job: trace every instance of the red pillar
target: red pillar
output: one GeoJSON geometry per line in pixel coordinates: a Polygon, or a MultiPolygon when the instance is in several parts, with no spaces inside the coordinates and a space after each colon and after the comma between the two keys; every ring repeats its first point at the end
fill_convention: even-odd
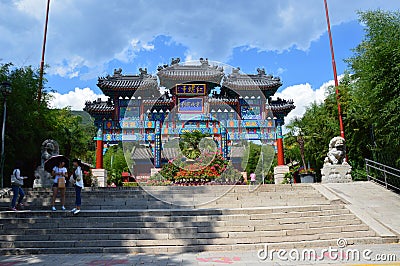
{"type": "Polygon", "coordinates": [[[278,166],[281,166],[285,164],[284,159],[284,153],[283,142],[282,129],[281,122],[279,121],[277,121],[277,126],[276,124],[277,132],[277,160],[278,166]]]}
{"type": "Polygon", "coordinates": [[[103,140],[102,131],[100,127],[97,133],[97,136],[95,137],[96,143],[96,169],[103,169],[103,140]]]}
{"type": "Polygon", "coordinates": [[[284,165],[284,157],[283,144],[283,140],[284,139],[280,138],[278,139],[277,140],[277,147],[278,153],[277,151],[278,160],[278,164],[279,166],[284,165]]]}

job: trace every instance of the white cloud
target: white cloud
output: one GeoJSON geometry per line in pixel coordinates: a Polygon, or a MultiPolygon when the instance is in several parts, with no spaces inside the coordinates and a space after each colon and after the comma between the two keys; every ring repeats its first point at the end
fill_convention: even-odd
{"type": "MultiPolygon", "coordinates": [[[[316,102],[317,103],[321,103],[325,100],[327,88],[334,85],[334,80],[330,80],[322,84],[319,88],[315,89],[308,83],[304,84],[293,85],[283,89],[282,91],[278,92],[274,95],[273,99],[277,98],[277,97],[285,99],[293,99],[294,103],[296,107],[295,109],[291,111],[285,119],[286,123],[297,117],[302,117],[305,112],[306,108],[312,103],[316,102]]],[[[343,75],[338,76],[339,82],[343,76],[343,75]]]]}
{"type": "Polygon", "coordinates": [[[142,44],[142,49],[146,51],[150,51],[155,49],[153,48],[155,48],[153,44],[152,44],[146,43],[148,44],[142,44]]]}
{"type": "Polygon", "coordinates": [[[17,9],[26,14],[33,17],[38,20],[42,19],[45,13],[47,1],[27,0],[19,0],[14,2],[17,9]]]}
{"type": "Polygon", "coordinates": [[[74,78],[79,76],[79,71],[77,70],[85,65],[85,61],[82,57],[78,56],[75,56],[69,60],[65,60],[65,61],[50,68],[49,70],[49,74],[56,74],[62,77],[74,78]]]}
{"type": "Polygon", "coordinates": [[[58,108],[71,107],[72,110],[83,110],[86,101],[92,101],[100,98],[107,101],[108,97],[102,94],[97,94],[89,88],[84,88],[82,89],[78,88],[74,88],[76,89],[65,94],[55,93],[49,93],[52,97],[51,106],[53,108],[58,108]]]}
{"type": "Polygon", "coordinates": [[[285,72],[286,72],[287,69],[280,67],[277,69],[277,71],[276,75],[280,75],[285,72]]]}
{"type": "MultiPolygon", "coordinates": [[[[307,0],[290,0],[268,1],[263,0],[243,1],[199,1],[195,0],[153,1],[133,1],[129,0],[109,1],[88,0],[84,1],[64,0],[51,2],[46,57],[46,63],[53,67],[57,67],[59,74],[74,77],[80,74],[81,68],[87,67],[89,72],[94,68],[100,68],[114,59],[134,60],[136,50],[150,50],[155,49],[151,42],[159,35],[170,36],[172,41],[187,48],[185,55],[196,58],[200,56],[219,61],[226,61],[236,47],[251,47],[261,50],[282,51],[295,48],[307,50],[313,40],[317,40],[326,30],[323,1],[307,0]],[[80,63],[76,64],[75,58],[83,59],[80,63]],[[132,40],[140,42],[132,46],[132,40]]],[[[4,62],[11,61],[17,64],[30,64],[39,65],[45,13],[45,1],[31,0],[10,0],[0,2],[2,12],[0,27],[0,48],[4,62]]],[[[332,26],[357,18],[356,10],[374,9],[379,7],[385,9],[398,9],[398,1],[384,1],[372,0],[354,1],[337,0],[329,2],[332,26]]]]}

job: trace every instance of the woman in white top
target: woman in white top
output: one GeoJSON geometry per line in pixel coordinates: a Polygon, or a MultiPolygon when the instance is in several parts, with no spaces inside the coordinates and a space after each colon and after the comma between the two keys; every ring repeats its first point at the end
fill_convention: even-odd
{"type": "Polygon", "coordinates": [[[65,186],[62,188],[58,186],[58,182],[59,178],[64,178],[65,181],[67,176],[68,176],[67,171],[67,169],[63,166],[65,166],[65,162],[64,161],[60,161],[59,165],[54,167],[52,172],[52,176],[54,177],[53,189],[52,206],[52,211],[56,211],[55,205],[55,201],[59,190],[61,195],[61,200],[62,210],[66,210],[65,205],[64,207],[65,201],[65,190],[66,190],[65,186]]]}
{"type": "Polygon", "coordinates": [[[25,194],[22,188],[23,183],[23,179],[27,178],[26,177],[22,177],[20,172],[21,164],[20,162],[17,162],[14,168],[13,173],[15,179],[13,180],[12,178],[12,182],[11,187],[12,185],[13,196],[10,209],[14,211],[16,211],[19,209],[23,209],[23,205],[24,206],[22,202],[25,195],[25,194]],[[18,199],[18,205],[16,205],[17,201],[17,197],[18,199]]]}
{"type": "Polygon", "coordinates": [[[78,159],[74,159],[73,162],[74,172],[70,179],[74,184],[75,188],[76,195],[75,208],[74,208],[70,211],[75,215],[79,213],[81,209],[81,192],[84,187],[83,177],[82,170],[80,165],[80,161],[78,159]]]}

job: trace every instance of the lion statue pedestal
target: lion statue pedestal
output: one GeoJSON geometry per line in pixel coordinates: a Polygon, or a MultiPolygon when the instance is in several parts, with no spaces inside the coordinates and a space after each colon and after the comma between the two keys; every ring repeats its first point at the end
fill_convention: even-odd
{"type": "Polygon", "coordinates": [[[321,170],[322,177],[321,179],[321,183],[343,183],[352,182],[351,171],[352,167],[346,162],[346,152],[345,139],[341,137],[334,137],[329,144],[329,150],[325,159],[323,168],[321,170]]]}

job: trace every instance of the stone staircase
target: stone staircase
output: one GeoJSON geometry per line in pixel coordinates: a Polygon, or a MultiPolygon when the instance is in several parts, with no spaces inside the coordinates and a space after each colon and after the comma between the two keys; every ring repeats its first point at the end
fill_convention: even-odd
{"type": "MultiPolygon", "coordinates": [[[[320,204],[331,204],[327,199],[311,186],[302,184],[299,184],[294,186],[284,185],[244,186],[164,186],[125,188],[86,188],[82,193],[83,209],[88,210],[142,209],[146,209],[209,208],[237,208],[277,206],[298,206],[320,204]]],[[[51,199],[52,191],[49,189],[25,189],[26,197],[25,201],[31,210],[49,210],[51,207],[51,199]]],[[[72,208],[74,204],[75,194],[73,188],[68,188],[66,194],[66,206],[72,208]]],[[[6,210],[9,206],[12,193],[4,197],[0,198],[0,210],[6,210]]],[[[59,199],[57,199],[57,205],[60,207],[59,199]]]]}
{"type": "MultiPolygon", "coordinates": [[[[314,186],[308,184],[296,185],[268,185],[257,187],[237,186],[167,187],[152,187],[123,189],[111,188],[88,190],[83,193],[83,211],[77,216],[61,211],[49,212],[50,190],[27,190],[28,210],[16,212],[0,211],[0,254],[81,253],[128,253],[171,253],[199,251],[211,251],[258,250],[266,244],[270,247],[291,248],[336,246],[337,238],[345,238],[349,244],[364,244],[393,242],[393,239],[386,239],[379,236],[346,208],[345,204],[337,201],[333,202],[324,197],[314,186]]],[[[67,192],[67,206],[71,208],[73,201],[73,190],[67,192]]],[[[4,196],[0,201],[0,207],[7,207],[10,199],[4,196]]]]}

